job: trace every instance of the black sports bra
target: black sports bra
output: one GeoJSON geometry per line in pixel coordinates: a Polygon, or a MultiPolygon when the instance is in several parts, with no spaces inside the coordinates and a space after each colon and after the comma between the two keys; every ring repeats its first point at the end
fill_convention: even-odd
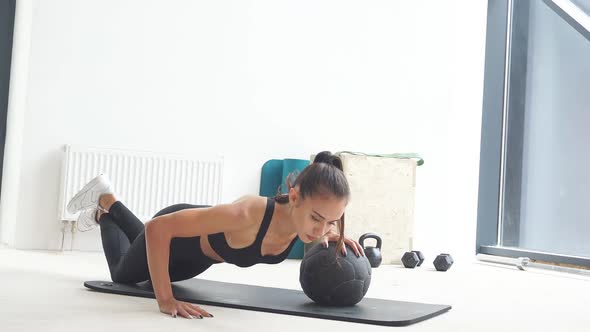
{"type": "Polygon", "coordinates": [[[274,198],[268,197],[267,202],[266,210],[254,243],[247,247],[236,249],[230,247],[227,243],[225,236],[223,232],[208,235],[209,242],[214,251],[228,263],[234,264],[241,267],[248,267],[260,263],[273,264],[277,264],[286,259],[290,251],[297,240],[297,236],[293,239],[285,251],[277,255],[261,255],[261,249],[262,241],[269,227],[273,215],[275,203],[274,198]]]}

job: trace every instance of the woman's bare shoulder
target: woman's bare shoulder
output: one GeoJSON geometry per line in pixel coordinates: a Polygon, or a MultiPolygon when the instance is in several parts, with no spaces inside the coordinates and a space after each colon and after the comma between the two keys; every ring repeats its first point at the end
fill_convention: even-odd
{"type": "Polygon", "coordinates": [[[257,204],[263,203],[265,206],[267,198],[268,197],[258,196],[260,195],[247,194],[249,195],[244,195],[240,197],[233,201],[233,203],[241,203],[254,204],[259,203],[257,204]]]}
{"type": "Polygon", "coordinates": [[[234,201],[233,204],[240,205],[242,209],[245,213],[248,218],[252,218],[255,220],[261,219],[263,217],[266,207],[267,201],[267,197],[256,195],[244,195],[234,201]]]}

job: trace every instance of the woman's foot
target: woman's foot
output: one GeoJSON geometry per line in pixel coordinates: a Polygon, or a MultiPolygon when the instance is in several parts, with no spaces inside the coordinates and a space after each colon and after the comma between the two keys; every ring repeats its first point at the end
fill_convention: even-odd
{"type": "Polygon", "coordinates": [[[114,196],[111,183],[106,174],[100,174],[87,183],[70,201],[67,206],[67,211],[73,214],[81,210],[77,220],[77,227],[79,231],[83,232],[91,230],[98,225],[98,221],[103,213],[107,213],[112,204],[117,200],[114,196]]]}
{"type": "Polygon", "coordinates": [[[67,206],[67,211],[72,214],[88,209],[96,209],[99,205],[99,199],[103,197],[106,194],[113,194],[112,186],[106,174],[100,174],[85,185],[69,202],[67,206]]]}
{"type": "Polygon", "coordinates": [[[98,210],[107,210],[102,212],[108,212],[108,211],[113,204],[117,201],[117,199],[113,193],[105,193],[107,194],[103,194],[99,197],[98,204],[98,210]]]}
{"type": "Polygon", "coordinates": [[[76,226],[79,232],[84,232],[89,231],[93,229],[98,226],[99,214],[99,209],[88,209],[81,212],[76,222],[76,226]]]}
{"type": "Polygon", "coordinates": [[[98,224],[102,215],[109,212],[109,208],[111,207],[113,203],[117,201],[116,197],[112,194],[104,194],[99,197],[99,202],[96,208],[87,209],[82,211],[79,216],[77,220],[77,227],[80,232],[88,231],[94,229],[98,224]]]}

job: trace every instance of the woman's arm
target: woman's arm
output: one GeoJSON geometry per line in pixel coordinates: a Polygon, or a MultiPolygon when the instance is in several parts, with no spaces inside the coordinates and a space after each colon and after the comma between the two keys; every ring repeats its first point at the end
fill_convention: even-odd
{"type": "Polygon", "coordinates": [[[155,295],[158,302],[170,300],[173,297],[170,278],[168,271],[170,246],[171,239],[170,235],[163,231],[159,220],[164,217],[158,217],[146,223],[145,234],[146,246],[148,266],[151,280],[155,295]]]}
{"type": "MultiPolygon", "coordinates": [[[[169,266],[170,244],[172,237],[191,237],[223,232],[234,231],[246,228],[251,224],[248,211],[250,205],[247,200],[229,204],[224,204],[208,208],[198,208],[181,210],[173,213],[157,217],[146,223],[145,233],[148,265],[154,293],[159,304],[174,302],[170,278],[168,270],[169,266]]],[[[180,314],[184,316],[183,312],[179,310],[180,314]]]]}

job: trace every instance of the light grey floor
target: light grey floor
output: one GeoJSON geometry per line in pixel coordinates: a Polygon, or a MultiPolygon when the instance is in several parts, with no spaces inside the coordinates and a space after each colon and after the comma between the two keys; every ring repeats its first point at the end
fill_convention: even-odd
{"type": "MultiPolygon", "coordinates": [[[[137,332],[169,330],[184,331],[297,331],[305,330],[322,331],[380,331],[400,329],[406,331],[590,331],[590,278],[582,276],[542,270],[520,271],[514,268],[475,262],[458,262],[446,273],[435,272],[429,263],[417,270],[404,269],[397,266],[382,266],[374,270],[373,279],[367,297],[434,303],[450,304],[454,307],[448,313],[408,327],[384,327],[206,306],[215,318],[199,320],[174,319],[159,312],[155,300],[98,293],[84,289],[83,280],[109,280],[105,259],[100,252],[55,252],[0,249],[0,331],[130,331],[137,332]]],[[[204,273],[200,278],[265,286],[299,289],[298,276],[299,260],[288,260],[278,265],[257,265],[246,270],[227,264],[219,264],[204,273]]]]}

